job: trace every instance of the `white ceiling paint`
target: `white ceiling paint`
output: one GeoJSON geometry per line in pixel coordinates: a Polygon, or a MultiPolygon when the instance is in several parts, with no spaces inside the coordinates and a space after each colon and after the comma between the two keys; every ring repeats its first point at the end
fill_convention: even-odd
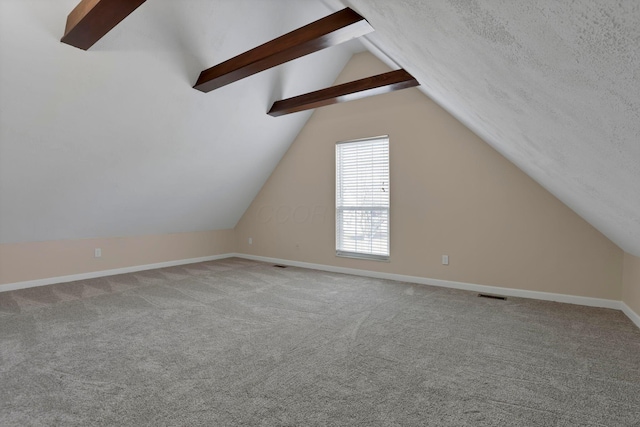
{"type": "Polygon", "coordinates": [[[537,1],[513,0],[149,0],[86,53],[59,42],[67,14],[79,0],[1,0],[0,5],[0,242],[7,242],[179,232],[233,227],[310,115],[309,111],[275,119],[265,114],[272,101],[330,85],[352,53],[363,48],[357,43],[329,49],[204,95],[190,88],[201,70],[345,6],[351,6],[368,19],[377,31],[366,38],[386,56],[416,76],[427,94],[626,251],[640,257],[640,3],[634,0],[537,1]]]}
{"type": "Polygon", "coordinates": [[[67,15],[79,0],[1,0],[0,5],[0,239],[1,243],[151,234],[233,228],[306,121],[310,112],[275,118],[266,115],[272,101],[329,86],[354,52],[364,50],[358,41],[331,48],[205,94],[191,88],[200,71],[333,12],[319,0],[149,0],[86,52],[60,43],[67,15]]]}
{"type": "Polygon", "coordinates": [[[640,256],[640,2],[633,0],[558,1],[554,0],[325,0],[335,10],[349,6],[367,18],[376,31],[365,37],[394,61],[408,70],[420,81],[422,90],[524,171],[627,252],[640,256]]]}

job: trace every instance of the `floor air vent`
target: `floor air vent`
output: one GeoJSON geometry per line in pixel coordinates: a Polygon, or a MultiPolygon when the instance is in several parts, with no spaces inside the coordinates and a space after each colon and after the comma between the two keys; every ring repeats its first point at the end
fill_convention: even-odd
{"type": "Polygon", "coordinates": [[[488,298],[493,299],[504,300],[508,299],[504,296],[494,295],[488,294],[484,294],[480,293],[479,295],[478,293],[478,297],[488,298]]]}
{"type": "Polygon", "coordinates": [[[274,265],[274,267],[281,268],[287,268],[287,266],[283,265],[274,265]]]}

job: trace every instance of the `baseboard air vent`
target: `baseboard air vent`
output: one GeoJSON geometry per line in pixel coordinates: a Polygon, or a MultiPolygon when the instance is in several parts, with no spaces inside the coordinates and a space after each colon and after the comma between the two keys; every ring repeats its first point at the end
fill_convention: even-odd
{"type": "Polygon", "coordinates": [[[478,294],[478,297],[488,298],[493,299],[504,300],[508,299],[504,296],[503,296],[488,294],[487,294],[482,293],[478,294]]]}

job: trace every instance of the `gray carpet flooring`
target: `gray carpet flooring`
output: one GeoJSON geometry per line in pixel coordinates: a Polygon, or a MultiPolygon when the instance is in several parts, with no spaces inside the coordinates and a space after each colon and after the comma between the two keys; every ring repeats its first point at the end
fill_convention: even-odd
{"type": "Polygon", "coordinates": [[[282,268],[238,258],[29,289],[0,294],[0,426],[201,426],[640,426],[640,331],[619,311],[513,298],[503,301],[480,298],[470,292],[294,268],[282,268]]]}

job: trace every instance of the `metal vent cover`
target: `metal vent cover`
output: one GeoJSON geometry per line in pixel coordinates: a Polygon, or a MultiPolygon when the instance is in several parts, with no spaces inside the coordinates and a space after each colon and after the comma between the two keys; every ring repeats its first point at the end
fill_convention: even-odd
{"type": "Polygon", "coordinates": [[[486,294],[481,293],[477,295],[479,296],[478,297],[488,298],[492,299],[505,300],[507,299],[507,297],[498,295],[486,294]]]}

